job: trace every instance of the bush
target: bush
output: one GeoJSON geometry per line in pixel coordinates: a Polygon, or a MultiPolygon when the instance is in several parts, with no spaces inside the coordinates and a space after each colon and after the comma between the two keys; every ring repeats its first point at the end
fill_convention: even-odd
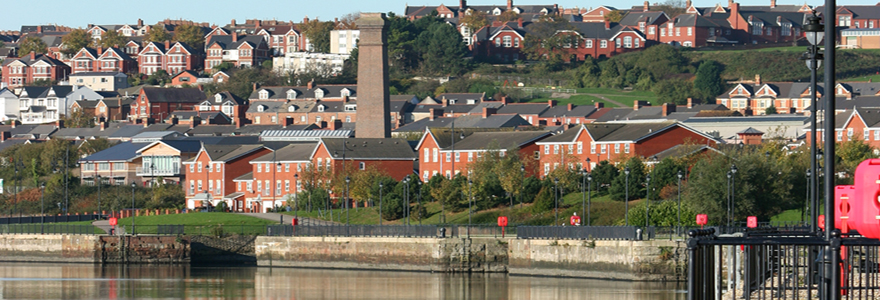
{"type": "Polygon", "coordinates": [[[399,219],[403,217],[403,201],[399,195],[395,193],[391,193],[384,196],[381,215],[383,220],[395,220],[399,219]]]}
{"type": "Polygon", "coordinates": [[[553,189],[552,187],[543,187],[540,191],[535,198],[534,203],[535,203],[532,208],[534,213],[542,213],[550,210],[555,208],[553,189]]]}

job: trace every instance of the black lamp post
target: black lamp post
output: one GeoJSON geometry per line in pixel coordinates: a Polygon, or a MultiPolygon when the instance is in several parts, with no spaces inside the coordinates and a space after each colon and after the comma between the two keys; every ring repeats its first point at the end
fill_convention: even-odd
{"type": "MultiPolygon", "coordinates": [[[[803,27],[807,40],[810,44],[804,58],[811,73],[811,87],[810,91],[811,103],[810,101],[811,122],[810,145],[811,157],[810,161],[811,165],[809,174],[817,174],[818,163],[817,152],[817,124],[818,120],[817,111],[817,73],[821,65],[823,59],[823,55],[819,50],[818,46],[822,41],[824,37],[824,25],[820,23],[820,19],[813,10],[813,14],[807,19],[807,23],[803,27]]],[[[811,212],[811,233],[817,232],[818,206],[818,176],[808,176],[810,193],[809,205],[811,212]]]]}
{"type": "Polygon", "coordinates": [[[521,169],[520,167],[521,173],[521,183],[519,196],[520,200],[520,207],[522,210],[523,206],[523,198],[524,182],[524,178],[525,168],[524,164],[521,164],[521,169]]]}
{"type": "Polygon", "coordinates": [[[587,216],[587,221],[584,225],[589,226],[591,225],[591,191],[592,181],[593,179],[590,173],[587,174],[588,188],[588,192],[587,213],[586,218],[587,216]]]}
{"type": "MultiPolygon", "coordinates": [[[[805,216],[803,215],[812,216],[812,195],[813,191],[812,182],[813,184],[812,177],[812,170],[807,168],[806,173],[806,177],[808,184],[807,183],[806,200],[804,208],[802,212],[801,220],[803,223],[805,216]]],[[[811,223],[811,233],[815,233],[813,225],[811,223]]]]}
{"type": "Polygon", "coordinates": [[[409,196],[409,187],[408,183],[410,179],[408,174],[407,176],[405,176],[403,180],[404,184],[404,195],[403,199],[405,203],[403,209],[404,207],[404,211],[405,225],[409,225],[409,203],[410,205],[409,196]]]}
{"type": "Polygon", "coordinates": [[[628,217],[628,189],[629,187],[628,182],[628,178],[630,173],[630,169],[629,167],[625,167],[624,171],[625,175],[625,201],[625,226],[629,226],[628,217]]]}
{"type": "Polygon", "coordinates": [[[580,216],[585,217],[586,215],[586,196],[585,192],[586,178],[588,174],[586,168],[583,168],[581,171],[582,179],[582,183],[581,187],[582,191],[582,215],[580,216]]]}
{"type": "Polygon", "coordinates": [[[735,176],[737,172],[737,168],[734,163],[731,166],[731,171],[732,175],[731,180],[731,211],[730,209],[731,216],[731,220],[735,220],[735,176]]]}
{"type": "Polygon", "coordinates": [[[559,192],[558,185],[559,181],[558,178],[553,178],[555,187],[554,191],[555,203],[555,217],[554,222],[555,226],[558,226],[558,220],[559,222],[558,215],[558,201],[559,195],[558,190],[559,192]]]}
{"type": "Polygon", "coordinates": [[[381,217],[382,211],[382,205],[383,191],[383,187],[384,185],[380,180],[379,185],[380,198],[379,207],[379,225],[383,224],[382,223],[382,215],[381,217]]]}
{"type": "Polygon", "coordinates": [[[677,226],[681,228],[681,182],[683,177],[683,173],[680,169],[677,173],[678,183],[678,205],[677,222],[677,226]]]}
{"type": "Polygon", "coordinates": [[[469,235],[471,225],[472,223],[472,215],[473,211],[472,206],[472,196],[471,191],[472,181],[469,177],[468,182],[468,202],[469,206],[468,221],[468,227],[467,234],[468,232],[468,237],[470,237],[470,233],[469,235]]]}
{"type": "MultiPolygon", "coordinates": [[[[294,174],[294,194],[295,218],[298,221],[299,202],[298,201],[298,174],[294,174]]],[[[310,203],[308,204],[309,208],[309,212],[310,210],[310,203]]]]}
{"type": "Polygon", "coordinates": [[[134,208],[135,210],[135,189],[137,185],[135,182],[131,182],[132,192],[132,201],[131,210],[132,208],[131,223],[132,229],[131,234],[133,235],[135,231],[134,208]]]}
{"type": "MultiPolygon", "coordinates": [[[[417,216],[419,220],[419,225],[422,225],[422,221],[420,213],[421,207],[422,209],[421,197],[422,195],[421,180],[415,180],[416,186],[418,189],[418,199],[417,197],[419,211],[418,209],[417,212],[417,216]]],[[[512,199],[511,202],[512,204],[512,199]]]]}
{"type": "Polygon", "coordinates": [[[40,188],[41,211],[41,234],[44,233],[44,220],[45,216],[44,209],[44,193],[45,183],[41,183],[40,188]]]}
{"type": "Polygon", "coordinates": [[[728,228],[730,227],[731,223],[731,214],[732,216],[731,210],[731,206],[732,206],[731,202],[732,195],[731,188],[732,172],[728,171],[726,174],[728,180],[727,183],[727,224],[728,228]]]}
{"type": "Polygon", "coordinates": [[[346,176],[345,179],[345,191],[344,195],[345,199],[344,199],[346,207],[346,225],[350,225],[349,206],[348,192],[350,180],[350,177],[346,176]]]}
{"type": "Polygon", "coordinates": [[[649,226],[650,222],[649,223],[649,219],[650,196],[650,192],[651,194],[650,185],[651,175],[646,175],[646,190],[647,188],[646,195],[646,222],[645,227],[649,226]]]}
{"type": "Polygon", "coordinates": [[[102,179],[100,175],[97,175],[96,178],[97,178],[98,192],[98,211],[100,211],[101,207],[101,193],[102,179]]]}

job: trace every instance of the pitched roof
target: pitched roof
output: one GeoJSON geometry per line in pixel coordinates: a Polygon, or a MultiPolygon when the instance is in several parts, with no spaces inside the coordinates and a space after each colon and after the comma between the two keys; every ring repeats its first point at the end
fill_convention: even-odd
{"type": "Polygon", "coordinates": [[[345,159],[361,159],[384,160],[415,160],[416,158],[414,151],[404,139],[392,138],[348,138],[344,139],[336,138],[324,138],[320,140],[325,146],[331,156],[335,159],[342,159],[344,150],[345,159]]]}
{"type": "Polygon", "coordinates": [[[241,156],[263,148],[263,146],[254,144],[248,145],[219,145],[207,144],[203,145],[203,149],[211,161],[218,162],[224,162],[233,160],[241,156]]]}
{"type": "Polygon", "coordinates": [[[124,142],[111,147],[88,156],[79,160],[84,162],[93,161],[131,161],[139,156],[138,151],[151,143],[140,143],[124,142]]]}
{"type": "Polygon", "coordinates": [[[220,45],[224,50],[237,50],[241,45],[246,43],[250,45],[255,48],[259,45],[265,43],[263,36],[257,35],[238,36],[237,41],[233,41],[232,35],[214,35],[209,37],[208,41],[206,43],[206,49],[216,44],[220,45]]]}
{"type": "Polygon", "coordinates": [[[259,87],[252,92],[248,98],[252,100],[288,100],[288,91],[292,90],[296,93],[296,97],[290,100],[316,99],[316,91],[320,90],[324,93],[322,98],[342,98],[341,92],[346,89],[350,92],[349,96],[353,98],[357,97],[357,85],[322,85],[314,85],[311,89],[306,86],[271,86],[259,87]],[[260,99],[259,95],[262,90],[268,92],[268,99],[260,99]]]}
{"type": "Polygon", "coordinates": [[[539,115],[551,107],[546,103],[518,103],[516,104],[509,104],[502,107],[496,112],[499,114],[519,114],[521,115],[526,114],[539,115]]]}
{"type": "Polygon", "coordinates": [[[304,161],[308,161],[311,159],[311,155],[314,151],[318,144],[317,142],[295,142],[276,150],[276,151],[251,160],[253,162],[285,162],[304,161]]]}
{"type": "Polygon", "coordinates": [[[550,136],[550,133],[546,131],[521,131],[517,132],[476,132],[462,140],[456,143],[456,150],[488,150],[493,148],[499,150],[504,150],[509,148],[520,147],[527,144],[541,139],[550,136]]]}
{"type": "Polygon", "coordinates": [[[205,94],[197,88],[164,88],[144,87],[142,91],[150,102],[155,103],[197,103],[205,99],[205,94]]]}

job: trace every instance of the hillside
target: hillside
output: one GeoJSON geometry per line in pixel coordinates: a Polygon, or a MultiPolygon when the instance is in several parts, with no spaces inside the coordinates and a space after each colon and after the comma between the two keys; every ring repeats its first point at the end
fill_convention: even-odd
{"type": "MultiPolygon", "coordinates": [[[[683,51],[684,56],[688,57],[694,65],[698,65],[703,60],[714,60],[724,66],[722,76],[725,80],[748,79],[753,78],[757,74],[761,74],[763,81],[809,81],[810,77],[809,71],[806,67],[805,62],[799,59],[805,51],[807,47],[791,47],[778,50],[747,50],[725,51],[683,51]]],[[[876,74],[880,69],[880,50],[864,49],[842,49],[837,51],[837,78],[841,79],[876,74]]]]}

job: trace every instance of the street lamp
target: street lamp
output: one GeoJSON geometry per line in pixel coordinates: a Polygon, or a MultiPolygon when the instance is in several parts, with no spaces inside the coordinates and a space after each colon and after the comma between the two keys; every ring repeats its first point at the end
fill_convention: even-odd
{"type": "MultiPolygon", "coordinates": [[[[419,192],[418,197],[418,206],[419,210],[417,210],[417,216],[419,219],[419,225],[422,225],[422,221],[420,213],[422,206],[421,200],[422,192],[421,184],[422,184],[421,180],[415,180],[416,186],[417,187],[419,192]]],[[[511,202],[512,204],[512,200],[511,198],[511,202]]]]}
{"type": "Polygon", "coordinates": [[[521,183],[519,196],[520,200],[520,207],[522,210],[523,206],[523,196],[524,182],[524,178],[525,168],[524,164],[521,164],[521,169],[520,167],[521,173],[521,183]]]}
{"type": "Polygon", "coordinates": [[[591,190],[592,182],[593,178],[589,172],[587,175],[588,186],[588,190],[587,215],[587,221],[584,225],[589,226],[591,225],[591,190]]]}
{"type": "Polygon", "coordinates": [[[625,226],[629,226],[628,217],[628,178],[630,173],[630,169],[629,167],[625,167],[624,171],[625,175],[625,226]]]}
{"type": "Polygon", "coordinates": [[[348,193],[350,180],[351,180],[349,176],[346,176],[345,179],[345,193],[344,193],[346,209],[346,225],[350,225],[349,206],[349,201],[348,197],[349,197],[348,193]]]}
{"type": "Polygon", "coordinates": [[[403,180],[404,184],[404,202],[405,200],[404,211],[405,225],[409,225],[409,187],[408,183],[410,179],[409,175],[406,175],[403,180]]]}
{"type": "Polygon", "coordinates": [[[586,177],[588,174],[586,168],[584,167],[581,171],[582,179],[582,183],[581,187],[582,191],[582,215],[580,216],[586,216],[586,198],[585,189],[586,181],[586,177]]]}
{"type": "Polygon", "coordinates": [[[44,220],[45,216],[44,209],[44,193],[45,183],[41,183],[40,189],[41,215],[41,234],[44,233],[44,220]]]}
{"type": "Polygon", "coordinates": [[[558,186],[559,181],[558,178],[554,178],[554,183],[555,187],[554,191],[555,203],[555,218],[554,222],[555,226],[558,226],[558,219],[559,221],[558,214],[558,200],[559,196],[558,191],[559,191],[558,186]]]}
{"type": "Polygon", "coordinates": [[[469,211],[468,218],[468,232],[469,234],[469,230],[472,223],[472,211],[473,213],[472,206],[472,193],[471,195],[472,180],[468,178],[468,197],[469,211]]]}
{"type": "Polygon", "coordinates": [[[650,183],[651,177],[650,175],[646,175],[646,190],[647,188],[646,195],[646,227],[649,226],[649,216],[650,196],[651,191],[650,188],[650,183]]]}
{"type": "MultiPolygon", "coordinates": [[[[294,194],[295,218],[298,223],[298,213],[299,209],[298,194],[298,174],[294,174],[294,194]]],[[[310,210],[310,202],[308,205],[309,207],[309,212],[310,210]]]]}
{"type": "Polygon", "coordinates": [[[680,169],[677,173],[678,183],[678,212],[677,214],[678,218],[677,223],[678,227],[681,227],[681,182],[683,177],[683,173],[680,169]]]}
{"type": "Polygon", "coordinates": [[[820,19],[813,10],[813,14],[808,18],[807,23],[803,27],[807,39],[810,44],[804,58],[811,73],[811,87],[810,91],[811,103],[810,107],[811,117],[810,149],[811,153],[810,159],[811,167],[808,176],[810,192],[811,220],[811,233],[817,232],[818,206],[818,176],[809,176],[809,174],[817,174],[818,162],[821,158],[817,158],[817,110],[817,72],[823,60],[823,54],[819,51],[818,46],[822,41],[824,37],[824,25],[820,23],[820,19]]]}
{"type": "Polygon", "coordinates": [[[131,223],[132,229],[131,234],[133,235],[135,231],[134,208],[135,210],[135,189],[137,185],[135,182],[131,182],[132,192],[132,198],[131,213],[132,211],[131,219],[131,223]]]}
{"type": "Polygon", "coordinates": [[[732,196],[731,189],[732,172],[728,171],[726,175],[728,180],[727,183],[727,215],[727,224],[728,228],[730,227],[731,223],[731,205],[731,200],[732,196]]]}
{"type": "Polygon", "coordinates": [[[731,192],[731,220],[735,220],[735,175],[737,172],[737,168],[734,163],[731,166],[731,172],[733,176],[731,178],[731,187],[732,185],[731,192]]]}
{"type": "Polygon", "coordinates": [[[382,223],[382,215],[381,217],[382,211],[382,206],[383,190],[383,186],[384,186],[383,182],[380,181],[379,184],[380,199],[379,208],[379,225],[383,224],[382,223]]]}
{"type": "Polygon", "coordinates": [[[97,175],[96,178],[97,178],[98,192],[98,211],[102,210],[101,209],[101,191],[102,179],[100,175],[97,175]]]}

